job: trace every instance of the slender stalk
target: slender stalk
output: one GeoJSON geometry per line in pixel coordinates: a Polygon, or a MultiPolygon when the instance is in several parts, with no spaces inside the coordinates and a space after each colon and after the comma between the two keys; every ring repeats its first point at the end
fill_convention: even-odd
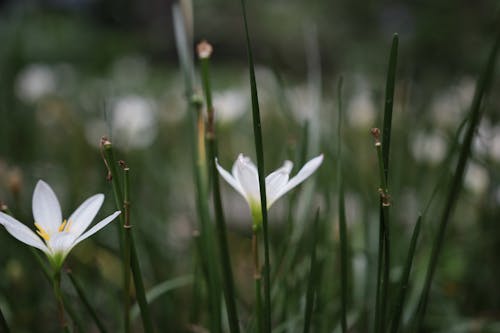
{"type": "Polygon", "coordinates": [[[131,244],[131,235],[130,212],[130,191],[129,168],[123,163],[123,174],[124,196],[123,204],[124,220],[124,256],[123,260],[126,264],[127,269],[125,269],[124,274],[124,298],[125,296],[123,312],[124,310],[124,325],[125,323],[124,332],[128,333],[131,331],[130,322],[130,309],[131,305],[130,292],[130,285],[131,281],[130,270],[131,244]]]}
{"type": "Polygon", "coordinates": [[[466,166],[471,153],[471,147],[475,132],[480,122],[482,114],[482,106],[485,95],[489,91],[495,71],[496,60],[500,43],[500,30],[497,23],[497,34],[492,48],[484,68],[478,80],[470,109],[470,116],[469,125],[463,141],[454,175],[449,190],[442,215],[440,221],[438,232],[434,241],[430,259],[427,269],[426,277],[417,312],[416,321],[417,331],[421,331],[427,307],[428,299],[432,282],[444,239],[446,230],[462,185],[462,181],[466,166]]]}
{"type": "Polygon", "coordinates": [[[337,146],[338,170],[337,172],[338,188],[339,195],[338,200],[339,224],[340,255],[341,277],[341,327],[343,333],[347,333],[347,301],[348,303],[347,295],[349,286],[348,285],[348,267],[347,234],[344,191],[344,184],[342,174],[342,98],[341,100],[343,79],[341,76],[338,83],[338,122],[337,129],[338,135],[337,146]]]}
{"type": "Polygon", "coordinates": [[[58,307],[58,318],[61,330],[61,332],[69,332],[69,329],[68,324],[65,318],[65,310],[61,289],[61,274],[60,270],[59,270],[55,272],[54,271],[52,283],[53,281],[53,288],[58,307]]]}
{"type": "Polygon", "coordinates": [[[249,68],[251,92],[253,125],[256,151],[261,204],[262,224],[262,228],[264,244],[264,287],[265,309],[264,332],[270,333],[272,324],[271,315],[271,297],[270,274],[270,259],[267,210],[266,189],[265,184],[264,165],[263,142],[262,135],[258,97],[252,51],[247,18],[245,0],[241,0],[246,38],[249,68]]]}
{"type": "Polygon", "coordinates": [[[311,245],[310,266],[310,270],[307,290],[306,295],[306,301],[303,332],[306,333],[310,332],[311,322],[314,306],[314,302],[316,291],[316,286],[318,266],[316,256],[316,251],[317,243],[318,239],[319,209],[317,209],[315,217],[313,227],[313,235],[311,245]]]}
{"type": "Polygon", "coordinates": [[[255,312],[256,310],[256,331],[259,333],[263,332],[263,314],[261,290],[261,282],[262,278],[261,273],[261,268],[259,256],[258,235],[259,231],[255,228],[253,232],[252,243],[252,249],[254,265],[254,272],[255,292],[256,298],[255,296],[256,307],[255,312]]]}
{"type": "Polygon", "coordinates": [[[178,53],[180,61],[181,69],[184,75],[185,90],[188,112],[187,122],[189,126],[192,150],[193,162],[193,175],[195,180],[196,190],[196,204],[198,215],[200,222],[200,236],[197,240],[198,257],[205,274],[208,289],[211,315],[210,320],[211,331],[216,332],[220,332],[222,328],[221,326],[220,291],[218,272],[216,263],[210,261],[215,259],[213,242],[213,238],[210,221],[208,202],[207,168],[205,150],[205,137],[204,122],[201,111],[201,102],[195,98],[193,85],[195,80],[194,75],[194,67],[191,54],[192,36],[186,30],[186,21],[178,4],[174,4],[172,8],[175,38],[178,53]]]}
{"type": "MultiPolygon", "coordinates": [[[[141,317],[145,332],[150,333],[154,331],[148,305],[145,294],[145,290],[142,279],[142,275],[140,266],[136,251],[133,234],[130,230],[130,266],[124,262],[123,269],[123,277],[125,282],[125,272],[129,269],[131,269],[135,287],[137,299],[141,312],[141,317]]],[[[101,142],[101,146],[105,163],[108,169],[108,177],[111,181],[115,197],[115,201],[116,209],[123,210],[123,204],[124,200],[123,193],[119,180],[119,178],[113,151],[112,143],[104,137],[101,142]]],[[[120,232],[120,236],[122,247],[122,251],[123,259],[125,259],[124,242],[126,228],[122,228],[125,226],[125,214],[120,214],[121,225],[120,232]]],[[[124,287],[124,302],[128,297],[128,290],[124,287]]]]}
{"type": "Polygon", "coordinates": [[[235,300],[234,283],[229,248],[227,240],[227,235],[225,219],[223,211],[219,181],[219,176],[216,167],[215,161],[217,154],[217,145],[215,129],[215,113],[212,101],[212,97],[210,79],[210,56],[212,49],[211,45],[206,42],[203,42],[198,45],[198,53],[201,65],[203,88],[205,95],[207,110],[206,140],[208,147],[208,156],[210,173],[212,180],[213,201],[219,248],[221,258],[222,274],[225,299],[230,331],[234,333],[239,333],[238,315],[235,300]]]}
{"type": "Polygon", "coordinates": [[[95,322],[98,328],[101,333],[106,333],[107,331],[104,325],[97,315],[96,311],[94,309],[85,293],[85,292],[81,285],[78,281],[74,276],[71,270],[68,269],[65,271],[77,293],[85,307],[95,322]]]}
{"type": "Polygon", "coordinates": [[[201,247],[202,251],[200,259],[205,260],[205,266],[207,269],[207,280],[211,315],[210,319],[213,332],[221,332],[222,329],[221,318],[219,273],[215,261],[216,256],[214,247],[213,232],[212,226],[210,222],[210,216],[208,202],[209,198],[208,189],[208,176],[205,139],[206,132],[205,129],[205,123],[200,103],[196,100],[195,104],[196,114],[196,128],[193,134],[196,136],[194,149],[195,169],[195,179],[197,191],[197,206],[200,222],[201,231],[200,235],[201,247]]]}
{"type": "Polygon", "coordinates": [[[388,189],[387,180],[385,176],[385,172],[387,169],[384,164],[382,149],[382,145],[379,140],[380,136],[380,131],[376,128],[372,129],[372,134],[375,139],[375,145],[377,153],[380,177],[380,185],[379,190],[381,207],[380,212],[379,256],[376,308],[376,331],[385,332],[385,328],[388,288],[389,280],[390,258],[389,221],[389,208],[391,204],[388,189]]]}
{"type": "Polygon", "coordinates": [[[385,332],[386,320],[386,310],[389,297],[388,290],[390,266],[390,226],[389,215],[390,199],[387,186],[389,170],[390,142],[391,136],[392,118],[397,60],[399,36],[394,33],[391,48],[386,83],[386,89],[382,139],[382,144],[377,136],[376,139],[377,154],[379,163],[381,187],[380,192],[380,221],[379,244],[379,253],[375,322],[375,332],[385,332]]]}
{"type": "MultiPolygon", "coordinates": [[[[71,306],[64,294],[61,295],[65,309],[72,321],[76,326],[81,333],[85,331],[81,322],[76,313],[71,306]]],[[[47,266],[43,259],[37,251],[33,248],[31,248],[31,252],[33,256],[39,265],[42,270],[42,272],[46,279],[53,285],[53,275],[51,271],[47,266]]]]}
{"type": "Polygon", "coordinates": [[[409,249],[403,272],[400,283],[399,290],[397,298],[394,309],[393,317],[391,325],[391,333],[397,333],[399,328],[400,322],[408,287],[408,283],[413,261],[417,242],[421,226],[422,216],[419,216],[413,231],[409,249]]]}

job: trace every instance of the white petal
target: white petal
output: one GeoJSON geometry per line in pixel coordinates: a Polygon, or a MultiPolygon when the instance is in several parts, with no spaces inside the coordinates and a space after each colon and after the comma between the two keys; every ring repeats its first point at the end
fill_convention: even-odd
{"type": "Polygon", "coordinates": [[[117,211],[112,214],[101,221],[95,225],[90,229],[83,234],[76,240],[74,245],[78,244],[79,243],[97,232],[103,228],[108,224],[114,220],[121,212],[122,211],[117,211]]]}
{"type": "Polygon", "coordinates": [[[57,232],[59,227],[62,222],[62,218],[61,209],[57,198],[50,186],[42,180],[39,180],[36,186],[33,194],[32,205],[33,213],[36,224],[37,222],[50,236],[57,232]]]}
{"type": "Polygon", "coordinates": [[[293,167],[293,163],[288,160],[284,162],[283,166],[270,174],[266,178],[266,189],[267,209],[276,201],[278,195],[287,183],[289,178],[289,175],[293,167]]]}
{"type": "Polygon", "coordinates": [[[307,162],[299,171],[282,189],[280,193],[278,193],[275,199],[276,200],[287,192],[289,191],[309,177],[313,173],[314,173],[321,164],[323,160],[323,156],[322,154],[307,162]]]}
{"type": "Polygon", "coordinates": [[[255,166],[248,157],[246,157],[240,154],[236,162],[235,161],[236,167],[233,167],[233,174],[241,186],[247,200],[250,204],[251,201],[260,202],[260,194],[258,176],[257,168],[255,166]]]}
{"type": "Polygon", "coordinates": [[[43,241],[30,229],[27,226],[8,215],[0,212],[0,222],[13,237],[26,244],[37,248],[41,250],[46,253],[50,252],[43,241]]]}
{"type": "Polygon", "coordinates": [[[218,162],[217,157],[215,160],[216,166],[221,176],[236,190],[243,196],[245,197],[245,194],[241,186],[235,178],[228,172],[219,165],[218,162]]]}
{"type": "Polygon", "coordinates": [[[101,207],[104,200],[104,194],[96,194],[85,201],[75,210],[73,214],[69,217],[68,222],[70,225],[68,231],[73,234],[77,237],[81,235],[87,228],[95,217],[97,213],[101,207]]]}

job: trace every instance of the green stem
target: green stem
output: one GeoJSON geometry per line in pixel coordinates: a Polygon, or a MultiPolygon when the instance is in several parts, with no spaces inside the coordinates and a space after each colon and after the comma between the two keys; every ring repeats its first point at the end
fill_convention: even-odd
{"type": "Polygon", "coordinates": [[[318,239],[319,229],[318,231],[319,217],[319,208],[316,212],[315,218],[313,226],[313,238],[311,244],[310,266],[310,270],[307,290],[306,295],[306,304],[305,309],[304,322],[303,333],[309,333],[311,326],[311,321],[314,307],[314,303],[315,295],[317,292],[316,287],[318,276],[317,272],[318,270],[318,266],[316,256],[316,250],[318,239]]]}
{"type": "Polygon", "coordinates": [[[347,333],[347,309],[348,277],[348,263],[347,240],[347,232],[345,208],[344,187],[342,172],[342,126],[342,100],[341,98],[343,77],[340,77],[338,85],[338,125],[337,129],[338,133],[337,143],[338,169],[337,175],[339,196],[338,201],[339,223],[340,256],[341,274],[341,327],[343,333],[347,333]]]}
{"type": "Polygon", "coordinates": [[[270,333],[272,324],[271,315],[271,297],[270,274],[270,255],[269,244],[268,225],[267,206],[264,167],[263,140],[262,136],[259,105],[252,51],[247,19],[245,0],[241,0],[243,15],[246,39],[251,89],[252,111],[253,124],[256,152],[261,204],[262,222],[262,227],[264,242],[264,286],[265,308],[265,315],[264,328],[266,333],[270,333]]]}
{"type": "Polygon", "coordinates": [[[263,332],[262,306],[261,285],[261,279],[262,281],[261,272],[260,261],[259,256],[258,235],[259,231],[255,228],[253,232],[252,243],[252,249],[254,265],[254,270],[255,292],[256,297],[255,299],[256,305],[255,309],[256,313],[256,332],[260,333],[263,332]]]}
{"type": "MultiPolygon", "coordinates": [[[[145,332],[150,333],[154,332],[148,305],[145,294],[145,289],[143,283],[141,270],[137,255],[132,232],[130,230],[130,267],[125,261],[126,258],[124,241],[125,235],[125,214],[120,214],[120,218],[121,226],[119,230],[123,260],[123,277],[125,283],[127,270],[131,269],[136,291],[137,299],[141,312],[141,317],[145,332]]],[[[103,156],[109,173],[108,178],[110,178],[115,196],[115,201],[116,209],[123,211],[123,205],[124,201],[123,192],[119,181],[119,177],[114,156],[112,143],[108,139],[103,139],[102,142],[103,156]]],[[[128,297],[128,290],[124,286],[124,302],[128,297]]]]}
{"type": "MultiPolygon", "coordinates": [[[[51,270],[47,266],[43,259],[35,248],[31,248],[31,252],[33,256],[42,270],[42,272],[46,279],[53,285],[53,275],[51,270]]],[[[76,326],[81,333],[85,331],[83,327],[82,323],[80,319],[67,300],[64,294],[62,294],[63,303],[65,307],[65,309],[72,321],[76,326]]]]}
{"type": "Polygon", "coordinates": [[[470,109],[470,119],[468,128],[463,141],[454,175],[449,190],[442,215],[440,221],[438,232],[434,241],[430,259],[427,269],[426,277],[417,312],[416,321],[417,331],[421,332],[421,328],[425,316],[430,290],[442,245],[444,241],[445,233],[462,185],[462,181],[468,159],[471,154],[471,147],[474,136],[481,119],[482,113],[482,106],[485,95],[490,88],[493,77],[495,74],[495,67],[498,50],[500,46],[500,30],[498,27],[497,21],[497,34],[486,64],[478,80],[470,109]]]}
{"type": "Polygon", "coordinates": [[[123,224],[124,232],[124,261],[127,268],[124,272],[124,304],[123,308],[124,314],[124,332],[127,333],[131,332],[130,311],[131,304],[130,293],[130,287],[131,279],[130,272],[131,242],[131,235],[130,212],[130,188],[129,169],[126,165],[123,169],[124,199],[123,203],[124,221],[124,226],[123,224]]]}
{"type": "Polygon", "coordinates": [[[236,299],[234,289],[234,283],[229,248],[227,239],[227,235],[225,219],[223,211],[219,181],[219,176],[216,168],[215,159],[217,155],[217,144],[215,130],[215,118],[211,91],[209,65],[210,65],[210,56],[200,59],[202,71],[202,75],[203,89],[205,93],[207,108],[207,114],[206,139],[208,147],[208,156],[212,180],[213,200],[219,247],[221,258],[222,274],[226,307],[230,329],[232,333],[239,333],[238,315],[236,305],[236,299]]]}
{"type": "Polygon", "coordinates": [[[87,310],[95,322],[98,328],[101,333],[106,333],[107,331],[104,325],[97,315],[97,314],[86,295],[83,288],[74,276],[71,271],[72,270],[66,270],[66,273],[74,287],[77,293],[84,305],[87,310]]]}
{"type": "Polygon", "coordinates": [[[54,272],[53,277],[53,288],[58,308],[58,318],[61,330],[61,332],[69,332],[69,328],[67,322],[65,318],[65,310],[61,289],[61,273],[59,269],[58,271],[54,272]]]}
{"type": "Polygon", "coordinates": [[[220,298],[221,294],[219,282],[219,277],[218,266],[215,261],[216,256],[216,252],[214,247],[213,232],[212,226],[210,222],[208,186],[208,176],[205,140],[205,124],[200,101],[197,100],[192,103],[194,114],[197,119],[191,119],[193,149],[194,169],[194,173],[196,189],[196,202],[198,215],[200,222],[200,240],[201,248],[200,259],[204,261],[203,265],[206,269],[207,281],[211,314],[210,319],[211,327],[211,331],[216,332],[221,332],[222,328],[221,319],[221,306],[220,298]]]}
{"type": "Polygon", "coordinates": [[[422,216],[419,217],[415,226],[413,232],[407,257],[404,268],[403,274],[401,278],[398,296],[395,305],[393,319],[391,325],[391,333],[397,333],[398,331],[400,322],[408,287],[408,283],[413,261],[417,242],[420,230],[422,216]]]}

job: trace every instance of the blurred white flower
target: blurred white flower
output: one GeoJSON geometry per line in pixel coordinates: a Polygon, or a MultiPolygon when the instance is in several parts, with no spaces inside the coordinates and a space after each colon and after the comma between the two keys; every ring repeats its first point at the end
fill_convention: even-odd
{"type": "MultiPolygon", "coordinates": [[[[261,206],[258,173],[257,168],[248,157],[240,154],[232,167],[232,174],[228,172],[220,166],[216,159],[217,168],[222,177],[236,190],[245,198],[250,208],[254,220],[260,220],[261,206]]],[[[321,164],[323,160],[323,155],[319,155],[306,163],[292,179],[288,179],[293,166],[291,161],[285,161],[283,166],[270,174],[265,178],[267,206],[268,210],[276,200],[301,183],[315,172],[321,164]]]]}
{"type": "Polygon", "coordinates": [[[493,136],[493,130],[491,126],[490,122],[488,118],[484,117],[480,123],[479,127],[477,130],[476,134],[473,139],[473,146],[472,148],[474,153],[483,156],[488,155],[491,144],[491,139],[493,136]]]}
{"type": "Polygon", "coordinates": [[[56,75],[53,69],[47,65],[41,64],[32,64],[23,69],[17,76],[16,81],[16,96],[25,102],[32,103],[36,102],[41,98],[56,91],[57,82],[56,75]]]}
{"type": "Polygon", "coordinates": [[[124,148],[135,149],[145,148],[151,144],[156,137],[158,128],[157,115],[155,110],[153,101],[140,96],[133,95],[129,95],[116,100],[113,106],[111,114],[111,122],[114,140],[117,146],[124,148]]]}
{"type": "Polygon", "coordinates": [[[476,163],[469,163],[465,174],[464,185],[466,188],[476,194],[480,194],[484,192],[487,188],[489,183],[489,176],[487,170],[482,166],[476,163]]]}
{"type": "Polygon", "coordinates": [[[500,162],[500,126],[495,126],[492,130],[492,135],[489,146],[489,152],[490,156],[494,161],[499,162],[500,162]]]}
{"type": "Polygon", "coordinates": [[[80,205],[67,220],[63,220],[59,202],[54,192],[48,184],[41,180],[37,184],[33,193],[32,206],[36,229],[36,233],[22,223],[7,214],[0,212],[0,222],[13,237],[26,244],[41,250],[47,255],[51,264],[55,270],[59,270],[71,249],[79,243],[100,230],[116,218],[121,212],[117,211],[104,219],[86,231],[102,205],[104,198],[104,194],[97,194],[89,198],[80,205]]]}
{"type": "Polygon", "coordinates": [[[415,160],[420,162],[424,162],[433,165],[440,163],[444,159],[446,152],[447,146],[446,142],[442,136],[436,133],[430,133],[418,132],[415,136],[411,143],[410,149],[415,160]]]}
{"type": "Polygon", "coordinates": [[[373,127],[376,119],[376,111],[373,99],[370,92],[367,90],[362,90],[355,95],[349,102],[347,106],[346,113],[348,121],[351,127],[358,129],[365,130],[373,127]]]}
{"type": "Polygon", "coordinates": [[[432,100],[430,108],[432,120],[439,126],[446,127],[450,127],[457,126],[462,120],[468,107],[470,106],[473,97],[475,86],[475,82],[470,78],[465,77],[459,81],[457,85],[448,89],[436,96],[432,100]]]}
{"type": "Polygon", "coordinates": [[[213,96],[213,105],[214,105],[216,121],[217,123],[226,124],[233,122],[242,116],[247,109],[250,102],[248,97],[248,93],[241,90],[232,89],[221,92],[215,92],[213,96]]]}
{"type": "Polygon", "coordinates": [[[302,123],[306,121],[310,122],[314,122],[317,116],[316,114],[319,107],[319,103],[317,94],[313,93],[308,86],[299,86],[290,89],[286,91],[286,95],[293,115],[297,121],[297,122],[302,123]]]}

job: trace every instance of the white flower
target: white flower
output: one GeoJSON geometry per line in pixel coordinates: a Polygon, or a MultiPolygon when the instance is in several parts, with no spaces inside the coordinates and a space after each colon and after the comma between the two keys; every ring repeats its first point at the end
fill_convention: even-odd
{"type": "MultiPolygon", "coordinates": [[[[218,170],[222,177],[245,198],[248,203],[253,214],[260,214],[261,206],[258,173],[257,168],[248,157],[240,154],[234,164],[232,170],[232,175],[221,167],[216,160],[218,170]]],[[[291,161],[285,161],[282,167],[274,171],[265,178],[267,206],[268,210],[275,201],[302,182],[317,170],[323,160],[323,155],[320,155],[307,162],[295,176],[289,179],[289,176],[293,166],[291,161]]]]}
{"type": "Polygon", "coordinates": [[[43,97],[54,92],[56,89],[57,81],[56,76],[52,68],[47,65],[41,64],[33,64],[21,70],[16,79],[16,95],[22,100],[30,103],[34,103],[43,97]]]}
{"type": "Polygon", "coordinates": [[[125,148],[134,149],[139,149],[147,147],[153,142],[156,137],[158,130],[157,112],[153,101],[145,97],[134,95],[127,95],[116,100],[113,106],[111,118],[112,123],[112,127],[114,131],[117,145],[125,148]]]}
{"type": "Polygon", "coordinates": [[[0,212],[0,222],[12,236],[26,244],[37,248],[41,250],[48,256],[49,260],[55,269],[60,269],[65,258],[72,248],[104,227],[116,218],[120,214],[120,210],[115,212],[98,223],[88,230],[85,231],[91,223],[103,203],[104,198],[104,194],[97,194],[89,198],[80,205],[67,220],[63,220],[60,206],[57,198],[50,186],[40,179],[37,184],[33,193],[32,206],[36,229],[36,233],[22,223],[10,216],[0,212]]]}

